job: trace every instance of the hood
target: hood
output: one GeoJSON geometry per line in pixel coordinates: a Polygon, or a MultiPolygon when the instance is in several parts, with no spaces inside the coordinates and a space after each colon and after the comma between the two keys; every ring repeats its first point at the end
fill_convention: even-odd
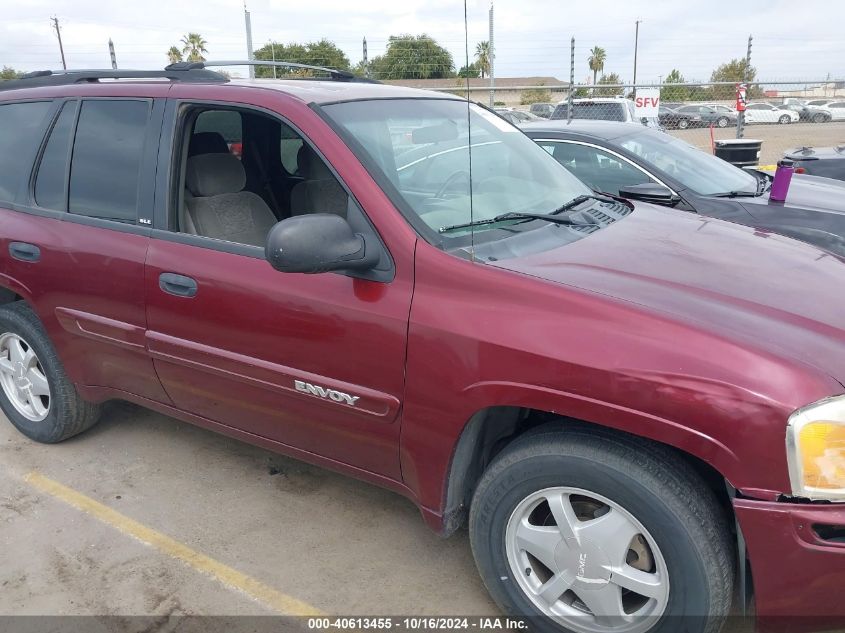
{"type": "Polygon", "coordinates": [[[490,265],[630,302],[723,337],[730,338],[787,359],[802,361],[842,383],[845,371],[845,261],[815,247],[768,232],[679,211],[638,203],[633,213],[611,225],[571,244],[530,256],[497,261],[490,265]]]}
{"type": "Polygon", "coordinates": [[[808,176],[798,174],[792,177],[785,203],[771,202],[767,193],[755,198],[741,198],[741,203],[753,215],[759,212],[759,206],[771,205],[781,207],[785,206],[819,211],[832,212],[845,215],[845,193],[843,189],[845,182],[827,178],[808,176]]]}

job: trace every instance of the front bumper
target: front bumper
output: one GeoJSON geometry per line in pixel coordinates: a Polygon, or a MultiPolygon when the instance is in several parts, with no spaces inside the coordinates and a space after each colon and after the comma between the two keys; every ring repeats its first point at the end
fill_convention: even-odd
{"type": "Polygon", "coordinates": [[[820,535],[818,526],[837,526],[845,530],[845,504],[796,504],[735,499],[734,506],[738,522],[746,542],[751,567],[758,627],[766,631],[811,631],[845,626],[845,542],[827,527],[826,539],[820,535]]]}

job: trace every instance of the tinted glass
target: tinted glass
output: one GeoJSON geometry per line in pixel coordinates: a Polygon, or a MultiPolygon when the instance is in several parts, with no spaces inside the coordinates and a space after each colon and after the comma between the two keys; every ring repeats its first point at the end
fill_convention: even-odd
{"type": "Polygon", "coordinates": [[[149,116],[150,104],[144,101],[119,100],[83,102],[76,133],[71,170],[69,196],[69,212],[107,219],[135,222],[138,185],[145,131],[149,116]]]}
{"type": "Polygon", "coordinates": [[[59,210],[65,210],[65,194],[67,187],[67,170],[73,127],[75,121],[76,103],[66,103],[63,108],[52,130],[39,167],[35,187],[36,204],[44,208],[59,210]]]}
{"type": "Polygon", "coordinates": [[[21,159],[32,151],[34,145],[40,143],[42,136],[44,119],[50,107],[51,102],[31,102],[4,105],[0,106],[0,201],[10,202],[14,199],[19,183],[31,166],[21,159]]]}
{"type": "Polygon", "coordinates": [[[221,134],[227,143],[242,142],[243,135],[242,130],[242,118],[240,113],[233,110],[214,110],[202,112],[197,118],[194,129],[194,133],[208,132],[215,132],[221,134]]]}
{"type": "MultiPolygon", "coordinates": [[[[581,103],[575,102],[572,108],[572,119],[604,120],[622,122],[626,121],[625,103],[595,102],[583,102],[581,103]]],[[[560,114],[556,110],[555,117],[567,118],[567,105],[559,106],[560,114]]]]}
{"type": "Polygon", "coordinates": [[[723,160],[696,148],[670,135],[656,132],[648,132],[621,139],[620,145],[642,159],[642,164],[647,167],[652,166],[675,178],[682,186],[702,195],[739,191],[756,192],[758,181],[753,175],[723,160]]]}
{"type": "Polygon", "coordinates": [[[613,194],[617,194],[621,188],[653,181],[643,171],[608,153],[593,147],[579,144],[559,142],[552,144],[551,151],[553,157],[571,172],[575,176],[595,190],[613,194]]]}

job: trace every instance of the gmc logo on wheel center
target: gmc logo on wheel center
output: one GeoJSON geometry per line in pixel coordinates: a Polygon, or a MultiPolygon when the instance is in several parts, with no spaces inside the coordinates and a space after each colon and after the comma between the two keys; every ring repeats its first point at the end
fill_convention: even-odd
{"type": "Polygon", "coordinates": [[[351,395],[335,390],[325,388],[321,386],[298,380],[294,380],[294,384],[297,391],[313,395],[340,403],[344,403],[354,407],[357,400],[361,397],[351,395]]]}

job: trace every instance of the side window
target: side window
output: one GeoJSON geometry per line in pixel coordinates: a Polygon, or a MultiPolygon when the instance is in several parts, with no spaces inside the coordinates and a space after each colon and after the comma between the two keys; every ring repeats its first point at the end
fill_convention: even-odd
{"type": "Polygon", "coordinates": [[[133,223],[136,219],[139,177],[145,136],[150,113],[150,102],[130,100],[91,100],[82,102],[72,156],[68,201],[69,213],[133,223]]]}
{"type": "Polygon", "coordinates": [[[27,156],[34,146],[39,145],[43,135],[44,121],[52,102],[44,101],[0,105],[0,202],[13,202],[22,178],[28,173],[31,165],[21,160],[21,156],[27,156]]]}
{"type": "Polygon", "coordinates": [[[829,107],[832,108],[841,109],[845,109],[845,102],[838,102],[836,103],[831,103],[829,107]]]}
{"type": "Polygon", "coordinates": [[[577,178],[595,190],[616,194],[622,187],[650,182],[654,182],[647,174],[631,164],[595,147],[571,143],[560,142],[556,144],[552,155],[577,178]]]}
{"type": "Polygon", "coordinates": [[[73,131],[78,106],[78,102],[67,102],[63,107],[52,129],[38,168],[35,184],[35,196],[36,204],[42,208],[66,211],[66,199],[68,170],[73,131]]]}
{"type": "Polygon", "coordinates": [[[349,200],[346,192],[323,160],[294,129],[275,117],[246,109],[209,110],[197,105],[186,108],[185,120],[189,122],[183,142],[178,196],[172,197],[179,200],[173,224],[180,232],[235,243],[263,247],[270,228],[280,220],[291,216],[312,213],[332,213],[346,217],[349,200]]]}

